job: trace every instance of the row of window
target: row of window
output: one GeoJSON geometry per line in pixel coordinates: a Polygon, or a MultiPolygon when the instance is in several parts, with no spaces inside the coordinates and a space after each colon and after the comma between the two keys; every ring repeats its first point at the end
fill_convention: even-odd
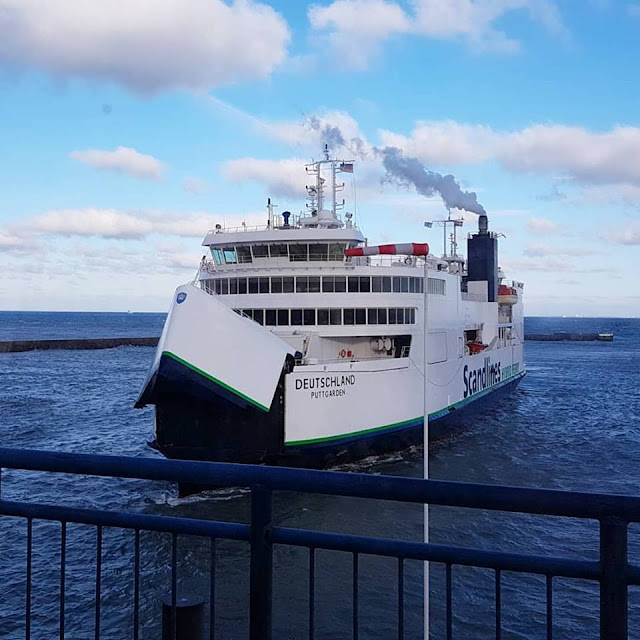
{"type": "MultiPolygon", "coordinates": [[[[222,295],[269,293],[358,293],[380,292],[423,293],[423,279],[414,277],[368,276],[273,276],[271,277],[227,278],[202,280],[203,286],[208,293],[222,295]]],[[[445,295],[445,281],[441,279],[435,279],[429,278],[429,294],[445,295]]]]}
{"type": "Polygon", "coordinates": [[[416,308],[350,308],[346,309],[338,308],[331,309],[235,309],[236,312],[264,325],[271,326],[315,326],[338,325],[392,325],[415,324],[416,320],[416,308]]]}
{"type": "Polygon", "coordinates": [[[356,246],[355,244],[335,243],[280,243],[282,244],[242,245],[219,248],[212,248],[212,255],[217,265],[241,264],[252,263],[255,259],[274,258],[287,259],[292,262],[323,261],[333,261],[344,262],[344,251],[349,246],[356,246]]]}

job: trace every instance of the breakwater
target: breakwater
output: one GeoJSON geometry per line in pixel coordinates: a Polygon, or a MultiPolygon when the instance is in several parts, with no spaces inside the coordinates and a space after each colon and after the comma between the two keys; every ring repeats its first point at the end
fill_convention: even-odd
{"type": "Polygon", "coordinates": [[[541,334],[533,333],[525,334],[524,339],[530,341],[613,341],[613,333],[579,333],[557,332],[550,334],[541,334]]]}
{"type": "Polygon", "coordinates": [[[115,337],[113,338],[60,339],[39,340],[0,341],[0,353],[33,351],[36,350],[91,350],[112,348],[122,346],[156,346],[159,340],[159,337],[115,337]]]}

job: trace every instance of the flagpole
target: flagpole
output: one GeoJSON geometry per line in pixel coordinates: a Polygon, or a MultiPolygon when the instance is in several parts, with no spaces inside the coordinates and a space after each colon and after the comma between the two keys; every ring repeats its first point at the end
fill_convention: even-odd
{"type": "MultiPolygon", "coordinates": [[[[423,293],[423,322],[424,332],[423,355],[423,431],[424,461],[423,478],[429,479],[429,463],[428,459],[429,451],[428,394],[428,375],[427,377],[428,350],[428,255],[425,255],[424,260],[423,293]]],[[[425,561],[424,568],[424,639],[429,640],[429,563],[425,561]]],[[[429,543],[429,509],[428,504],[424,504],[424,542],[429,543]]],[[[431,224],[425,223],[425,227],[431,224]]]]}

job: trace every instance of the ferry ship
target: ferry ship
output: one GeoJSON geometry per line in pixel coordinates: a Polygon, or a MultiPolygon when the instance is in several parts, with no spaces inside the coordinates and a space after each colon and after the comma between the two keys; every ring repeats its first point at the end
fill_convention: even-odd
{"type": "Polygon", "coordinates": [[[176,288],[154,360],[135,407],[155,405],[155,440],[150,444],[169,458],[317,467],[326,467],[422,443],[425,394],[431,441],[472,423],[496,392],[513,388],[525,373],[523,354],[523,283],[506,281],[498,263],[498,234],[489,231],[487,215],[479,215],[478,230],[467,237],[467,259],[458,254],[456,230],[464,223],[449,216],[443,221],[445,244],[443,256],[432,255],[426,242],[371,246],[339,199],[341,173],[353,173],[353,163],[332,159],[326,150],[321,159],[305,167],[313,182],[307,189],[306,209],[295,216],[287,210],[278,215],[269,200],[265,227],[226,228],[218,225],[207,233],[202,244],[208,248],[194,281],[176,288]]]}

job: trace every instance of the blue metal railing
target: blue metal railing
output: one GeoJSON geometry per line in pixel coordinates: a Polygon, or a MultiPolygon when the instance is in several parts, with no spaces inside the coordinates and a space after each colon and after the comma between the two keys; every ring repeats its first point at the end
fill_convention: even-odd
{"type": "Polygon", "coordinates": [[[176,638],[178,536],[200,536],[211,540],[210,595],[210,638],[214,638],[216,540],[221,539],[246,541],[250,546],[249,630],[251,640],[269,640],[272,630],[272,556],[274,543],[309,549],[309,638],[314,639],[316,617],[315,604],[315,558],[317,549],[351,552],[353,558],[352,579],[352,638],[358,638],[359,556],[366,554],[397,558],[397,638],[404,638],[404,572],[406,560],[418,560],[444,564],[445,570],[445,638],[452,639],[452,570],[454,566],[480,567],[495,571],[495,638],[502,638],[502,572],[522,572],[546,577],[546,638],[553,639],[553,578],[561,577],[597,581],[600,586],[600,639],[627,640],[628,586],[640,584],[640,567],[628,563],[627,525],[640,522],[640,498],[632,497],[495,486],[361,474],[240,465],[60,453],[0,448],[0,472],[3,468],[71,474],[166,481],[223,487],[249,487],[251,491],[251,524],[227,522],[0,500],[0,515],[27,519],[27,538],[25,612],[25,637],[31,638],[33,520],[45,520],[61,522],[59,638],[65,637],[65,568],[67,545],[66,524],[77,523],[96,526],[95,593],[95,639],[100,638],[102,537],[105,526],[135,531],[133,614],[133,639],[140,638],[139,602],[140,598],[140,531],[171,533],[171,637],[176,638]],[[273,526],[273,491],[288,491],[586,519],[599,521],[600,556],[598,561],[563,557],[516,553],[273,526]]]}

